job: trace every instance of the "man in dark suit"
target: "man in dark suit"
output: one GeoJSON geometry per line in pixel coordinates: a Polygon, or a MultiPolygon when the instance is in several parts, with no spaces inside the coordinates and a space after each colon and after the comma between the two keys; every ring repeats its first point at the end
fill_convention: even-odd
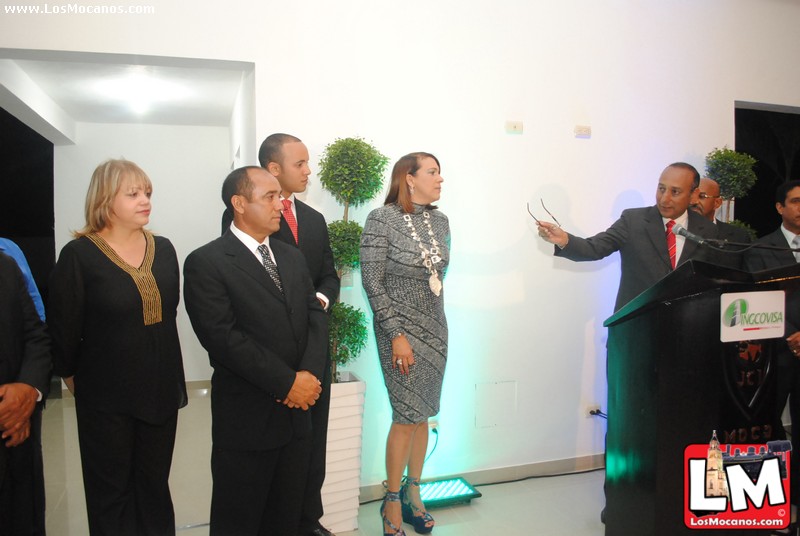
{"type": "MultiPolygon", "coordinates": [[[[700,180],[698,197],[690,208],[716,224],[717,231],[717,239],[739,244],[748,244],[752,242],[750,234],[744,229],[716,219],[716,213],[723,201],[718,183],[710,178],[704,177],[700,180]]],[[[739,269],[744,268],[744,257],[739,252],[741,248],[731,246],[725,250],[731,252],[719,258],[728,266],[739,269]]]]}
{"type": "Polygon", "coordinates": [[[44,534],[44,493],[41,444],[41,406],[48,393],[51,368],[50,342],[44,326],[29,295],[23,275],[15,261],[11,257],[0,253],[0,429],[2,440],[0,444],[0,534],[44,534]]]}
{"type": "MultiPolygon", "coordinates": [[[[714,224],[687,208],[697,200],[700,177],[696,169],[688,163],[678,162],[666,167],[660,175],[655,196],[656,202],[655,206],[623,210],[620,218],[607,230],[589,238],[581,238],[566,232],[557,225],[546,222],[537,222],[540,237],[555,245],[555,255],[575,261],[586,261],[599,260],[619,250],[621,259],[621,279],[614,310],[618,310],[639,294],[667,275],[678,265],[691,259],[716,261],[714,253],[683,237],[675,236],[671,230],[677,222],[692,233],[707,238],[716,238],[717,233],[714,224]]],[[[605,508],[600,514],[604,523],[605,508]]]]}
{"type": "MultiPolygon", "coordinates": [[[[323,215],[294,196],[306,190],[310,173],[308,150],[300,139],[292,135],[278,133],[268,136],[261,144],[258,157],[261,166],[278,179],[281,186],[281,200],[283,207],[280,229],[273,237],[299,249],[305,257],[319,301],[328,312],[339,295],[340,281],[335,269],[325,220],[323,215]]],[[[320,524],[323,513],[321,490],[325,477],[327,430],[330,402],[331,369],[329,355],[326,360],[320,399],[311,410],[313,430],[312,453],[299,535],[304,536],[328,536],[332,533],[320,524]]]]}
{"type": "Polygon", "coordinates": [[[208,352],[214,371],[212,378],[212,474],[211,535],[297,535],[311,446],[311,417],[308,410],[319,399],[327,345],[327,318],[319,303],[302,254],[294,248],[268,237],[279,230],[281,214],[280,183],[263,168],[253,166],[234,170],[223,183],[223,200],[234,218],[228,233],[188,255],[184,267],[186,308],[198,339],[208,352]]]}
{"type": "Polygon", "coordinates": [[[700,177],[696,169],[688,164],[679,162],[669,165],[660,176],[656,193],[656,205],[649,207],[624,210],[620,218],[607,230],[589,238],[584,239],[567,233],[557,225],[546,222],[538,223],[539,234],[547,241],[556,245],[555,255],[575,261],[586,261],[599,260],[619,250],[621,258],[621,278],[615,306],[615,311],[668,274],[678,265],[691,259],[702,260],[719,264],[718,254],[680,236],[674,237],[674,254],[671,258],[668,243],[671,239],[667,227],[670,221],[676,222],[694,234],[706,238],[717,238],[717,231],[713,224],[695,212],[687,210],[692,203],[696,202],[700,177]]]}
{"type": "MultiPolygon", "coordinates": [[[[795,267],[800,271],[800,253],[793,253],[790,248],[800,248],[800,180],[785,182],[777,187],[775,199],[775,206],[782,219],[782,225],[773,232],[757,240],[755,244],[770,246],[777,249],[752,248],[745,253],[745,265],[748,270],[754,272],[788,266],[795,267]]],[[[792,424],[800,421],[800,292],[791,292],[786,295],[785,343],[779,343],[777,360],[778,364],[776,407],[781,413],[788,399],[792,424]]],[[[792,463],[790,480],[791,486],[791,498],[793,505],[793,523],[796,518],[796,506],[800,501],[800,463],[792,463]]],[[[800,453],[800,433],[792,433],[792,453],[800,453]]]]}

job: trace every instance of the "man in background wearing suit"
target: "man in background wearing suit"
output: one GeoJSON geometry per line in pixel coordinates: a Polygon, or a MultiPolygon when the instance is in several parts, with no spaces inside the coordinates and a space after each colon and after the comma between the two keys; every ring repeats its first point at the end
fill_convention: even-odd
{"type": "Polygon", "coordinates": [[[717,225],[718,233],[717,239],[741,243],[748,243],[752,242],[750,235],[745,229],[721,221],[716,218],[716,213],[723,201],[718,182],[704,176],[700,181],[698,198],[691,208],[717,225]]]}
{"type": "Polygon", "coordinates": [[[621,279],[614,310],[618,310],[639,294],[668,274],[678,265],[692,259],[719,263],[718,255],[711,250],[701,248],[695,243],[683,237],[672,234],[671,229],[675,222],[694,234],[706,238],[717,238],[717,231],[713,224],[695,212],[686,210],[698,199],[699,174],[694,167],[686,163],[678,162],[667,166],[660,176],[656,192],[656,202],[655,206],[623,210],[620,218],[605,231],[586,239],[569,234],[555,224],[544,222],[538,223],[540,237],[556,246],[554,255],[576,261],[590,261],[602,259],[616,251],[620,251],[621,263],[621,279]]]}
{"type": "MultiPolygon", "coordinates": [[[[782,267],[796,267],[800,273],[800,252],[793,252],[788,248],[800,248],[800,180],[784,182],[776,188],[775,206],[782,219],[782,225],[773,232],[758,239],[755,244],[771,246],[780,249],[766,249],[754,248],[747,251],[745,255],[745,264],[748,271],[755,272],[782,267]]],[[[778,343],[778,361],[776,409],[782,413],[788,398],[792,425],[800,422],[800,292],[791,292],[786,295],[785,343],[778,343]]],[[[792,509],[792,523],[796,521],[796,506],[800,500],[800,463],[792,463],[790,476],[792,509]]],[[[792,453],[800,453],[800,434],[792,427],[792,453]]]]}
{"type": "Polygon", "coordinates": [[[2,439],[0,446],[0,534],[15,534],[37,535],[45,533],[44,518],[44,491],[41,444],[41,406],[48,393],[51,368],[50,342],[43,323],[38,315],[28,291],[23,275],[15,260],[0,252],[0,435],[2,439]]]}
{"type": "MultiPolygon", "coordinates": [[[[329,311],[339,294],[340,282],[335,268],[324,216],[294,196],[306,190],[310,173],[308,149],[300,139],[292,135],[277,133],[269,136],[262,142],[258,154],[260,165],[280,181],[283,209],[280,228],[274,237],[300,250],[305,257],[318,299],[325,310],[329,311]]],[[[313,430],[312,453],[299,536],[331,536],[331,532],[321,525],[320,520],[323,514],[321,491],[325,476],[327,432],[330,403],[331,369],[328,353],[322,383],[322,394],[316,404],[311,410],[313,430]]]]}
{"type": "Polygon", "coordinates": [[[312,423],[308,409],[319,399],[327,345],[327,318],[319,302],[301,252],[269,236],[277,232],[281,221],[280,183],[263,168],[252,166],[234,170],[225,180],[222,190],[223,200],[234,219],[226,234],[188,255],[184,265],[185,303],[192,325],[214,368],[212,379],[212,473],[213,481],[210,536],[268,535],[297,535],[311,449],[312,423]]]}

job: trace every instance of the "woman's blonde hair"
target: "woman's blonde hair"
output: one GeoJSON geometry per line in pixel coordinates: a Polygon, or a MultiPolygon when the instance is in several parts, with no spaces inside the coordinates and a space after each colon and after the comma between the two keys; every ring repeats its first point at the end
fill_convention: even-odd
{"type": "Polygon", "coordinates": [[[92,176],[87,193],[85,205],[85,216],[86,224],[82,229],[73,233],[76,238],[100,231],[108,226],[112,206],[115,196],[119,191],[123,181],[128,180],[132,182],[134,186],[139,186],[148,191],[152,191],[152,184],[148,176],[136,163],[123,159],[110,159],[97,166],[92,176]]]}

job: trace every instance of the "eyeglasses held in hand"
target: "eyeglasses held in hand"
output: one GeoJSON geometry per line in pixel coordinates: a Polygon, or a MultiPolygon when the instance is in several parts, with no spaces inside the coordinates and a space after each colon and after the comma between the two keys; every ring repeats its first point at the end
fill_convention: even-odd
{"type": "MultiPolygon", "coordinates": [[[[541,197],[540,200],[542,207],[545,211],[551,217],[558,227],[562,227],[560,223],[555,217],[546,207],[541,197]]],[[[531,211],[529,203],[527,203],[527,209],[530,215],[536,222],[540,224],[540,220],[535,217],[531,211]]]]}

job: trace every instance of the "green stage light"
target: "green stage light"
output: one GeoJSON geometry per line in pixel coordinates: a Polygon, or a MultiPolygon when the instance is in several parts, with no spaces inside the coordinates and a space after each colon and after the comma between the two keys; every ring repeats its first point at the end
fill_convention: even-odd
{"type": "Polygon", "coordinates": [[[437,480],[421,483],[420,488],[421,498],[427,509],[462,503],[469,503],[472,499],[481,497],[483,495],[473,487],[462,476],[448,479],[437,480]]]}

